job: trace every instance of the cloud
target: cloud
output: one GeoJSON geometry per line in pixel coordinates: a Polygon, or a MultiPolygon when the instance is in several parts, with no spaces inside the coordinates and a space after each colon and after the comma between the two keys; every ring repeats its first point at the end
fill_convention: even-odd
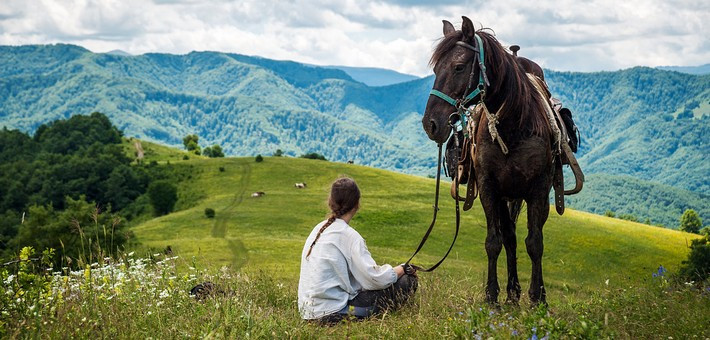
{"type": "Polygon", "coordinates": [[[639,65],[695,65],[710,62],[710,43],[707,35],[710,18],[710,3],[695,1],[634,0],[622,2],[615,0],[575,1],[570,0],[525,2],[509,0],[489,1],[445,1],[441,2],[393,0],[378,1],[334,0],[305,1],[247,0],[237,1],[157,0],[4,0],[0,10],[0,44],[74,43],[98,52],[120,49],[135,55],[150,52],[185,53],[195,50],[210,50],[239,53],[277,59],[288,59],[313,64],[381,67],[418,75],[431,74],[427,64],[433,45],[441,35],[441,19],[448,19],[460,27],[461,15],[467,15],[480,26],[493,27],[501,43],[522,45],[521,53],[552,69],[580,71],[611,70],[639,65]]]}

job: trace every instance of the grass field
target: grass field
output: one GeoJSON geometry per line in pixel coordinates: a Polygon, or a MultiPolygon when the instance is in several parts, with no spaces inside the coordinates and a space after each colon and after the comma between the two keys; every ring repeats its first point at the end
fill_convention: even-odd
{"type": "MultiPolygon", "coordinates": [[[[310,230],[328,213],[326,202],[330,183],[341,174],[356,179],[362,191],[361,210],[350,224],[365,238],[372,255],[380,263],[400,264],[408,258],[428,226],[432,212],[434,180],[385,171],[362,166],[305,159],[266,157],[259,164],[252,158],[205,159],[197,156],[183,161],[181,152],[162,153],[157,147],[143,143],[146,150],[154,150],[150,160],[191,168],[192,178],[179,185],[179,197],[194,203],[166,216],[155,218],[131,227],[140,245],[135,254],[161,253],[169,245],[177,258],[167,267],[146,266],[152,276],[131,287],[130,282],[114,300],[92,293],[64,306],[64,311],[40,327],[30,324],[13,328],[15,336],[27,336],[132,337],[301,338],[325,337],[388,338],[467,338],[618,337],[625,338],[708,337],[710,294],[693,285],[675,284],[668,277],[687,255],[687,245],[696,235],[570,210],[560,217],[552,211],[544,230],[545,244],[543,267],[550,309],[527,307],[530,262],[525,249],[526,223],[525,208],[518,223],[518,259],[523,296],[521,306],[490,307],[483,302],[486,270],[485,239],[485,220],[478,200],[471,211],[463,213],[459,239],[449,259],[436,272],[420,274],[420,287],[413,302],[401,310],[377,319],[325,328],[304,322],[299,317],[296,304],[300,252],[310,230]],[[192,284],[209,279],[228,293],[202,303],[193,302],[187,293],[192,284]],[[652,277],[661,264],[670,271],[662,277],[652,277]],[[205,208],[214,208],[217,214],[212,220],[204,215],[205,208]],[[295,182],[307,182],[307,189],[295,189],[295,182]],[[255,199],[249,195],[260,190],[267,194],[255,199]]],[[[454,204],[444,183],[437,227],[415,263],[425,265],[435,262],[446,250],[454,232],[454,204]]],[[[499,258],[499,278],[502,288],[505,284],[505,254],[499,258]]]]}

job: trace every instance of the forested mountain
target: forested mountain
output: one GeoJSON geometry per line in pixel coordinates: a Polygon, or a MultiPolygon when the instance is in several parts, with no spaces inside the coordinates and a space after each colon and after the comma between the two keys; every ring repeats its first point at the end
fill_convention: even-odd
{"type": "MultiPolygon", "coordinates": [[[[355,80],[343,70],[311,66],[293,62],[214,52],[195,52],[185,55],[151,54],[132,56],[93,53],[78,46],[58,44],[38,46],[0,47],[0,125],[31,132],[41,124],[57,119],[97,111],[103,112],[127,135],[171,145],[180,145],[182,136],[195,132],[205,145],[220,144],[229,155],[270,154],[281,148],[289,156],[315,151],[334,161],[353,160],[357,163],[423,175],[434,174],[436,146],[423,133],[420,121],[433,79],[429,77],[382,87],[370,87],[355,80]]],[[[699,76],[647,68],[635,68],[616,72],[580,73],[545,71],[552,92],[571,108],[582,132],[582,143],[579,157],[586,174],[603,173],[656,182],[704,194],[710,189],[706,175],[710,172],[708,136],[710,105],[710,75],[699,76]]]]}

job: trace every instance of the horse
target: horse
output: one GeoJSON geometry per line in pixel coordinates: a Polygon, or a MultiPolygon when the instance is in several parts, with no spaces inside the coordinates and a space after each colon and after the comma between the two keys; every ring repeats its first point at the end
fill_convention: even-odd
{"type": "Polygon", "coordinates": [[[525,244],[532,263],[532,274],[528,294],[532,304],[546,304],[546,295],[542,273],[543,227],[549,215],[549,196],[555,170],[553,150],[555,142],[554,135],[545,111],[546,99],[539,95],[526,71],[542,74],[542,68],[528,60],[521,62],[507,51],[487,29],[476,31],[471,20],[464,16],[461,30],[456,30],[450,22],[444,20],[443,37],[437,45],[430,60],[435,76],[433,88],[427,103],[422,121],[423,128],[430,139],[442,146],[452,131],[450,116],[458,109],[467,110],[472,102],[482,103],[493,115],[481,115],[474,134],[475,151],[473,161],[475,172],[473,177],[479,190],[480,201],[486,217],[487,231],[485,246],[488,259],[487,281],[485,290],[487,303],[496,304],[500,290],[497,277],[497,259],[504,246],[507,259],[507,302],[517,304],[520,298],[521,290],[517,272],[516,242],[516,223],[523,201],[527,203],[528,231],[525,244]],[[491,120],[494,129],[488,128],[491,120]]]}

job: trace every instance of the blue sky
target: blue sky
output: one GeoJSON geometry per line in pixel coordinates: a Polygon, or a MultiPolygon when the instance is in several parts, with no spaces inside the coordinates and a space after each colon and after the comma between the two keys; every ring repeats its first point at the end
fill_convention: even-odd
{"type": "Polygon", "coordinates": [[[462,14],[468,16],[479,27],[491,27],[503,44],[521,44],[521,53],[550,69],[576,71],[615,70],[634,66],[695,65],[710,63],[710,1],[610,0],[577,1],[561,0],[514,1],[508,0],[482,1],[356,1],[350,0],[286,1],[264,0],[227,1],[209,0],[0,0],[0,45],[42,44],[59,42],[77,44],[96,52],[118,49],[134,54],[151,52],[182,53],[207,50],[241,53],[275,59],[286,59],[314,64],[380,67],[421,76],[432,73],[427,64],[433,46],[442,33],[441,19],[450,20],[459,28],[462,14]]]}

